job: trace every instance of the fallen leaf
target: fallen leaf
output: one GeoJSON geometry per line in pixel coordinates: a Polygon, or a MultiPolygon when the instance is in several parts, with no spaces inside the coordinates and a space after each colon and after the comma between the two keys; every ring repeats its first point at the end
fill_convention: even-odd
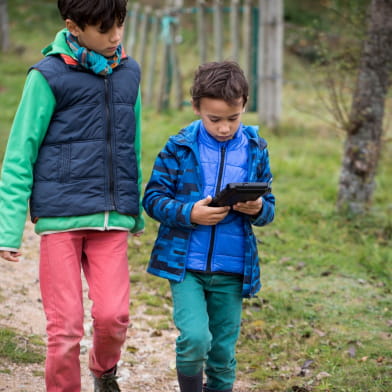
{"type": "Polygon", "coordinates": [[[314,362],[312,359],[309,359],[305,361],[301,368],[304,369],[306,369],[310,367],[314,362]]]}
{"type": "Polygon", "coordinates": [[[302,261],[297,263],[296,268],[297,270],[301,270],[306,267],[306,263],[302,261]]]}
{"type": "Polygon", "coordinates": [[[256,320],[250,323],[251,328],[252,327],[257,331],[261,331],[265,325],[265,322],[262,320],[256,320]]]}
{"type": "Polygon", "coordinates": [[[314,362],[312,359],[307,359],[301,367],[300,371],[297,374],[297,376],[304,377],[309,373],[309,369],[314,362]]]}
{"type": "Polygon", "coordinates": [[[176,361],[172,361],[169,363],[169,367],[171,370],[175,370],[176,368],[176,361]]]}
{"type": "Polygon", "coordinates": [[[348,355],[352,358],[354,358],[356,354],[356,348],[354,346],[350,346],[347,351],[348,355]]]}
{"type": "Polygon", "coordinates": [[[314,331],[318,336],[323,337],[327,334],[326,333],[320,330],[315,328],[314,331]]]}
{"type": "Polygon", "coordinates": [[[138,348],[133,346],[129,346],[126,348],[127,352],[134,353],[138,351],[138,348]]]}
{"type": "Polygon", "coordinates": [[[329,373],[325,372],[319,372],[321,373],[317,374],[316,378],[317,380],[321,380],[323,379],[332,376],[329,373]]]}
{"type": "Polygon", "coordinates": [[[275,231],[273,234],[276,236],[274,237],[276,237],[283,242],[287,242],[286,241],[283,237],[282,233],[280,231],[276,230],[275,231]]]}

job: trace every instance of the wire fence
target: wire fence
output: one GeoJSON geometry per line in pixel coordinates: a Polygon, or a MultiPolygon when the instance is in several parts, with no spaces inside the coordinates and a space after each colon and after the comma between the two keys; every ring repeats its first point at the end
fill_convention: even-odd
{"type": "Polygon", "coordinates": [[[156,107],[160,111],[173,107],[179,109],[187,103],[184,99],[184,64],[191,63],[194,70],[200,63],[230,59],[238,62],[245,71],[250,87],[250,96],[248,111],[258,112],[260,121],[271,127],[277,126],[280,118],[281,103],[283,40],[283,0],[214,0],[209,2],[198,0],[193,7],[178,7],[168,6],[158,9],[133,3],[128,14],[125,42],[126,51],[140,63],[143,72],[142,87],[144,105],[156,107]]]}
{"type": "MultiPolygon", "coordinates": [[[[124,42],[127,53],[138,61],[143,72],[142,87],[144,105],[154,107],[159,111],[171,108],[180,109],[189,102],[185,98],[184,73],[193,72],[199,64],[209,61],[220,61],[224,59],[230,59],[238,62],[244,70],[250,85],[250,96],[247,110],[259,113],[259,121],[273,128],[279,123],[282,102],[283,24],[283,0],[196,0],[193,7],[182,7],[182,0],[167,0],[166,5],[161,8],[145,6],[136,1],[129,5],[124,42]]],[[[7,10],[7,0],[0,0],[0,39],[1,49],[5,51],[9,46],[7,10]]]]}

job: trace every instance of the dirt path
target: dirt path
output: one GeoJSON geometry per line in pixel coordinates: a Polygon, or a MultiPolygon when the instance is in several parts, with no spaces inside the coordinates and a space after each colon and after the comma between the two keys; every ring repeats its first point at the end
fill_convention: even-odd
{"type": "MultiPolygon", "coordinates": [[[[176,335],[176,330],[162,331],[162,336],[152,336],[154,331],[147,324],[153,316],[145,316],[141,307],[133,311],[132,324],[128,331],[128,337],[119,367],[119,382],[123,391],[178,391],[177,386],[174,367],[174,342],[176,335]]],[[[27,223],[22,249],[23,257],[20,263],[8,263],[4,261],[0,261],[0,294],[3,299],[0,303],[0,325],[15,328],[28,335],[35,334],[45,339],[45,319],[40,298],[38,275],[38,251],[39,237],[33,233],[32,225],[27,223]]],[[[11,374],[0,373],[0,391],[15,392],[39,392],[44,391],[43,365],[17,365],[6,366],[11,369],[11,374]]],[[[93,390],[91,377],[87,368],[88,350],[91,345],[91,319],[89,315],[90,302],[87,297],[87,286],[84,281],[85,313],[85,331],[86,335],[81,344],[82,392],[88,392],[93,390]]]]}
{"type": "MultiPolygon", "coordinates": [[[[128,331],[128,336],[119,367],[119,384],[123,392],[154,392],[179,391],[176,380],[175,365],[174,344],[177,333],[175,329],[163,330],[161,335],[157,337],[150,325],[154,316],[146,315],[142,306],[132,310],[132,324],[128,331]]],[[[12,327],[28,335],[37,335],[45,339],[45,319],[40,298],[38,275],[38,255],[39,237],[34,234],[32,225],[27,223],[22,247],[23,257],[20,263],[11,263],[0,260],[0,325],[4,327],[12,327]]],[[[44,364],[34,365],[23,365],[7,364],[6,368],[11,369],[10,374],[0,373],[0,391],[15,392],[44,392],[44,364]]],[[[88,355],[88,350],[91,345],[91,320],[89,315],[90,303],[87,297],[87,287],[84,281],[85,313],[85,337],[81,343],[82,392],[93,392],[92,380],[87,367],[88,355]]],[[[238,383],[235,392],[244,392],[248,390],[242,383],[238,383]]]]}

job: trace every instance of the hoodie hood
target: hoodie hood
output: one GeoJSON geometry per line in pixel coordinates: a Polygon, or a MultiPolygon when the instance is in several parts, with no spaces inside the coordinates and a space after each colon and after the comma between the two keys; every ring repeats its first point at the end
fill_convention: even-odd
{"type": "Polygon", "coordinates": [[[66,36],[68,32],[68,30],[67,29],[63,29],[56,34],[54,41],[42,50],[42,54],[45,56],[54,55],[66,55],[71,57],[76,60],[76,58],[72,51],[68,45],[66,40],[66,36]]]}

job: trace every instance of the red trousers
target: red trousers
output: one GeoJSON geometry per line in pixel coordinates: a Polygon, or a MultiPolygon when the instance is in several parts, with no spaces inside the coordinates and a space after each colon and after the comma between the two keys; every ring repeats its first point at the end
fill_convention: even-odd
{"type": "Polygon", "coordinates": [[[80,341],[84,334],[83,320],[84,316],[81,271],[83,270],[89,289],[88,294],[93,303],[91,313],[93,320],[93,345],[89,355],[89,368],[98,377],[108,370],[114,367],[120,358],[121,348],[126,338],[126,334],[129,323],[129,276],[127,250],[127,241],[128,233],[124,231],[106,231],[84,230],[44,235],[41,239],[40,270],[40,285],[44,309],[47,320],[47,336],[48,340],[45,379],[48,392],[81,392],[80,351],[80,341]]]}

